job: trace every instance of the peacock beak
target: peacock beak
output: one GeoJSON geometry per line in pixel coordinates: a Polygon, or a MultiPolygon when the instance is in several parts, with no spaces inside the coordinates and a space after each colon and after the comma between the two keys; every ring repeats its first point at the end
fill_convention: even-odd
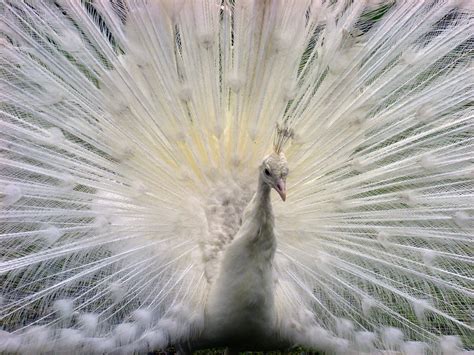
{"type": "Polygon", "coordinates": [[[283,201],[286,201],[286,182],[282,179],[278,179],[276,185],[275,189],[278,193],[283,201]]]}

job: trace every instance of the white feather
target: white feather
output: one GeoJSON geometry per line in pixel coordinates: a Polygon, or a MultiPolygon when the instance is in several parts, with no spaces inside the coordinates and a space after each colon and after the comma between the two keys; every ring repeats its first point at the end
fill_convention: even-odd
{"type": "Polygon", "coordinates": [[[197,348],[230,345],[220,339],[253,323],[261,337],[246,335],[248,348],[270,350],[295,344],[331,353],[397,351],[409,354],[428,352],[450,354],[473,348],[469,306],[472,302],[473,198],[473,127],[474,73],[472,55],[473,12],[470,0],[447,1],[192,0],[62,1],[2,0],[0,7],[0,269],[2,286],[0,352],[66,352],[87,353],[155,351],[170,346],[197,348]],[[284,150],[289,164],[288,201],[284,204],[272,198],[270,215],[276,223],[265,230],[269,245],[238,242],[265,224],[254,217],[263,211],[249,204],[258,186],[259,166],[271,149],[277,131],[283,127],[293,134],[284,150]],[[246,207],[253,222],[243,224],[246,207]]]}

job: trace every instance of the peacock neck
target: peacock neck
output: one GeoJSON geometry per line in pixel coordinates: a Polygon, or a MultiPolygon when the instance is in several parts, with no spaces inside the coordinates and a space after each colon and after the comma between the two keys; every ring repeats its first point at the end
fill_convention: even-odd
{"type": "Polygon", "coordinates": [[[271,197],[270,199],[271,188],[268,184],[264,182],[262,177],[260,175],[259,179],[256,193],[254,198],[254,202],[256,206],[256,208],[263,209],[267,210],[271,212],[271,197]]]}
{"type": "Polygon", "coordinates": [[[244,212],[242,224],[239,235],[236,239],[241,238],[252,244],[256,251],[260,249],[273,249],[274,243],[274,234],[273,230],[274,226],[274,218],[271,203],[270,192],[271,194],[271,187],[263,181],[263,177],[259,177],[257,189],[252,199],[244,212]]]}
{"type": "Polygon", "coordinates": [[[244,219],[249,221],[255,229],[254,233],[248,233],[249,242],[259,244],[254,246],[262,252],[265,250],[273,250],[275,242],[273,229],[274,227],[274,219],[271,202],[271,188],[268,184],[264,182],[262,177],[260,177],[258,183],[257,190],[251,203],[249,206],[248,211],[244,219]]]}

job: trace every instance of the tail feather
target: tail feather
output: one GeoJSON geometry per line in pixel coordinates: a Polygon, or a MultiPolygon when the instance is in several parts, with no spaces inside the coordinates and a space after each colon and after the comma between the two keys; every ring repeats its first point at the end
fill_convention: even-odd
{"type": "Polygon", "coordinates": [[[428,349],[449,354],[472,346],[472,220],[473,82],[472,47],[473,12],[467,1],[339,2],[303,1],[153,1],[45,2],[4,0],[0,5],[0,279],[3,286],[0,307],[3,330],[0,351],[38,352],[65,349],[104,352],[116,349],[146,351],[197,339],[205,324],[204,304],[223,251],[239,224],[237,216],[250,198],[260,160],[274,145],[284,149],[290,165],[287,204],[274,203],[278,248],[275,261],[275,297],[280,332],[293,343],[330,351],[387,349],[411,353],[428,349]]]}

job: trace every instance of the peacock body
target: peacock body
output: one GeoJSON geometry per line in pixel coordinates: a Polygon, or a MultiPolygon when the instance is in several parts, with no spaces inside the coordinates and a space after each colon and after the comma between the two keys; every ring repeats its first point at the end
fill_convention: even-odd
{"type": "Polygon", "coordinates": [[[145,353],[174,346],[184,351],[215,346],[236,349],[285,349],[296,345],[329,353],[374,353],[392,351],[408,354],[459,354],[473,348],[473,109],[474,89],[473,50],[474,8],[469,0],[442,1],[197,0],[1,1],[0,6],[0,320],[0,353],[145,353]]]}

